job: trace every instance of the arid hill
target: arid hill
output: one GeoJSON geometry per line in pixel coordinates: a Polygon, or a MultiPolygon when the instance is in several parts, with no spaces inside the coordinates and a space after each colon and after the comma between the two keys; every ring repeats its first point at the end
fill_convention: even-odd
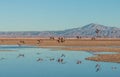
{"type": "Polygon", "coordinates": [[[0,32],[0,37],[48,37],[52,36],[56,37],[60,36],[69,37],[74,37],[78,36],[85,37],[97,37],[95,36],[100,37],[106,37],[115,38],[113,37],[117,38],[115,37],[119,38],[120,36],[120,28],[112,27],[108,27],[103,25],[91,23],[92,24],[84,25],[86,26],[70,29],[69,29],[61,31],[25,31],[11,32],[0,32]]]}

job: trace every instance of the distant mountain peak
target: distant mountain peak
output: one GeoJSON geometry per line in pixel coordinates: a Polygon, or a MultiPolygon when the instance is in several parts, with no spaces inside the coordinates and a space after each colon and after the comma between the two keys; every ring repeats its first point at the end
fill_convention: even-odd
{"type": "Polygon", "coordinates": [[[98,25],[102,25],[100,24],[95,23],[91,23],[87,25],[95,26],[98,25]]]}
{"type": "Polygon", "coordinates": [[[101,29],[99,30],[103,29],[107,29],[108,27],[103,25],[94,23],[90,23],[90,24],[83,26],[82,29],[101,29]]]}

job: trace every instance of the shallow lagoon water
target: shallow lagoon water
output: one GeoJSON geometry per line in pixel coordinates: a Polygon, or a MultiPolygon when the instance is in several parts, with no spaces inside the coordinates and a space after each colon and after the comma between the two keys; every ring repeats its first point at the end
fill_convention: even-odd
{"type": "Polygon", "coordinates": [[[7,52],[1,51],[0,54],[0,77],[119,77],[120,75],[119,70],[120,72],[120,64],[116,63],[98,62],[85,60],[85,58],[94,55],[92,54],[87,52],[81,51],[72,51],[56,50],[46,49],[34,47],[25,47],[11,46],[6,46],[4,47],[0,47],[0,50],[8,50],[7,52]],[[62,57],[64,60],[64,64],[60,63],[57,62],[58,58],[62,58],[61,57],[61,54],[65,54],[65,57],[62,57]],[[99,63],[100,67],[99,71],[96,72],[96,68],[95,67],[97,63],[98,65],[99,63]],[[42,58],[44,60],[39,62],[37,62],[38,58],[42,58]],[[80,64],[76,64],[76,62],[79,60],[83,62],[80,64]],[[24,57],[18,57],[19,54],[24,54],[24,57]],[[53,58],[56,60],[52,61],[48,60],[51,58],[53,58]],[[14,52],[8,51],[10,50],[15,50],[14,52]],[[116,69],[112,69],[112,67],[116,67],[116,69]]]}

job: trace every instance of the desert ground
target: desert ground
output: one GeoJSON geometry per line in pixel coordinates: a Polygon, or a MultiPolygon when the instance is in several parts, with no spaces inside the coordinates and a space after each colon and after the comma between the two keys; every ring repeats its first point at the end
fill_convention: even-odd
{"type": "Polygon", "coordinates": [[[81,39],[73,38],[65,38],[63,42],[58,42],[58,38],[53,39],[47,38],[0,38],[0,44],[5,45],[18,45],[16,44],[25,45],[31,45],[46,46],[120,46],[120,39],[118,38],[97,38],[94,40],[93,40],[90,38],[79,38],[81,39]]]}
{"type": "Polygon", "coordinates": [[[118,38],[98,38],[94,39],[88,38],[66,38],[62,39],[62,41],[57,38],[52,39],[48,38],[0,38],[0,45],[19,45],[17,46],[25,45],[30,45],[40,47],[51,47],[55,49],[69,50],[70,52],[70,50],[79,51],[95,52],[118,52],[118,54],[97,54],[94,56],[86,58],[88,60],[98,61],[113,62],[120,62],[120,53],[119,55],[120,49],[120,39],[118,38]]]}

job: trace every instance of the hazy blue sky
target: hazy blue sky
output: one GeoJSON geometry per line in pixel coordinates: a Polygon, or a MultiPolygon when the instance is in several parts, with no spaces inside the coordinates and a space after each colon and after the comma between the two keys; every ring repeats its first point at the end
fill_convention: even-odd
{"type": "Polygon", "coordinates": [[[90,23],[96,23],[105,25],[109,26],[113,26],[120,27],[120,0],[0,0],[0,31],[32,31],[55,30],[62,30],[72,28],[81,27],[90,23]]]}

